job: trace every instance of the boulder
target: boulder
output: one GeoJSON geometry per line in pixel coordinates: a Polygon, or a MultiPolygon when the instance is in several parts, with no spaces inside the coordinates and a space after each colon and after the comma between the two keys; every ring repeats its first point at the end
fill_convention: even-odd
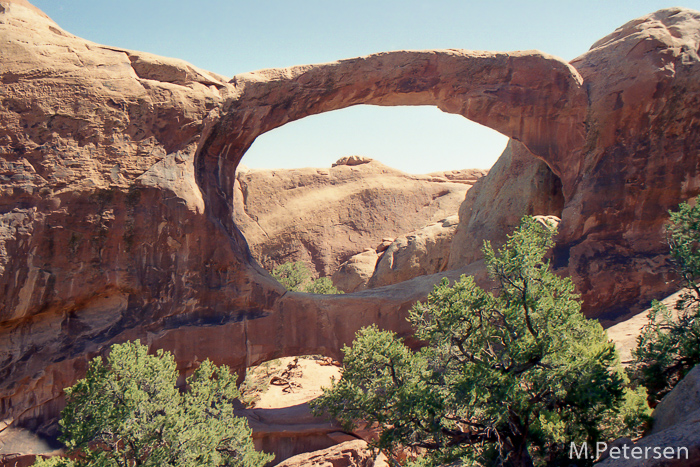
{"type": "Polygon", "coordinates": [[[449,250],[459,219],[456,214],[422,228],[398,237],[393,240],[384,239],[377,249],[369,249],[353,256],[339,267],[332,277],[335,286],[346,292],[352,292],[399,283],[419,276],[439,273],[446,269],[449,257],[449,250]]]}
{"type": "Polygon", "coordinates": [[[277,465],[281,467],[386,467],[388,464],[382,455],[381,458],[375,458],[367,447],[367,442],[360,440],[354,440],[341,443],[326,449],[297,455],[286,460],[277,465]]]}
{"type": "Polygon", "coordinates": [[[397,237],[382,255],[377,264],[374,272],[368,283],[370,288],[394,284],[422,275],[428,275],[442,272],[447,268],[450,246],[459,221],[458,215],[454,215],[416,231],[397,237]]]}
{"type": "Polygon", "coordinates": [[[372,159],[367,157],[356,155],[346,156],[341,158],[331,165],[335,167],[342,165],[355,166],[368,163],[372,161],[372,159]]]}
{"type": "Polygon", "coordinates": [[[338,270],[332,275],[332,281],[337,288],[345,292],[352,292],[365,290],[375,271],[380,256],[376,250],[370,249],[352,256],[345,262],[340,265],[338,270]]]}

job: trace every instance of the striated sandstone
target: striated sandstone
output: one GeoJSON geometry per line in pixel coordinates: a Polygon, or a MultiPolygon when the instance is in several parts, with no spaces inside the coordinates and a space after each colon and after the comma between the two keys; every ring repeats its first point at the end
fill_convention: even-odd
{"type": "Polygon", "coordinates": [[[371,159],[352,156],[340,160],[330,169],[307,168],[287,170],[265,170],[237,169],[234,199],[234,220],[246,239],[255,259],[268,270],[288,261],[303,261],[314,266],[316,276],[330,276],[350,257],[378,244],[384,237],[393,237],[419,228],[457,212],[468,190],[486,171],[475,169],[449,172],[449,179],[442,174],[412,175],[391,168],[371,159]]]}
{"type": "Polygon", "coordinates": [[[481,250],[485,240],[491,241],[495,247],[505,243],[507,235],[515,229],[523,215],[552,215],[560,218],[565,202],[561,181],[544,162],[535,159],[533,154],[522,144],[512,139],[490,171],[490,175],[478,181],[468,193],[459,210],[460,221],[456,229],[449,253],[449,269],[484,258],[481,250]]]}
{"type": "MultiPolygon", "coordinates": [[[[584,79],[590,93],[590,103],[586,122],[587,128],[582,157],[568,157],[566,164],[543,158],[561,185],[561,193],[565,200],[560,216],[562,220],[553,263],[563,273],[571,275],[583,296],[587,314],[605,319],[619,319],[621,315],[642,311],[651,298],[663,297],[673,290],[663,231],[668,209],[699,193],[697,168],[693,161],[700,150],[698,138],[698,26],[700,18],[697,12],[675,8],[661,11],[628,23],[594,45],[590,51],[572,62],[584,79]]],[[[474,186],[460,210],[461,221],[450,254],[451,268],[481,256],[474,247],[486,237],[500,243],[522,213],[521,190],[511,190],[512,172],[499,170],[502,158],[481,183],[474,186]],[[483,196],[477,202],[482,186],[499,194],[483,196]]],[[[522,183],[528,177],[518,177],[522,183]]]]}
{"type": "Polygon", "coordinates": [[[459,219],[456,214],[412,232],[400,236],[389,242],[383,241],[376,250],[372,249],[357,254],[341,265],[332,277],[334,284],[343,291],[350,292],[399,283],[419,276],[439,273],[447,268],[450,247],[459,219]]]}
{"type": "Polygon", "coordinates": [[[262,133],[305,116],[355,105],[433,105],[495,129],[513,139],[510,169],[492,170],[478,191],[495,193],[493,204],[477,195],[478,183],[461,211],[459,230],[479,225],[502,240],[501,228],[524,213],[518,210],[548,196],[558,177],[564,202],[561,212],[540,212],[562,218],[552,264],[573,277],[585,300],[585,312],[594,317],[616,318],[672,291],[662,228],[667,209],[700,192],[697,157],[700,152],[700,12],[670,8],[626,24],[571,64],[537,51],[498,53],[452,50],[391,52],[321,64],[245,73],[228,80],[179,61],[92,43],[71,35],[23,2],[1,2],[0,7],[0,282],[0,412],[3,424],[43,430],[63,406],[61,391],[83,374],[88,359],[103,352],[111,343],[137,338],[154,347],[172,351],[185,375],[206,357],[238,369],[283,355],[323,354],[335,357],[359,327],[371,323],[410,336],[405,312],[444,275],[454,280],[462,271],[483,277],[484,267],[467,251],[449,257],[452,270],[389,286],[334,297],[287,293],[256,264],[236,223],[236,168],[247,148],[262,133]],[[537,172],[553,181],[537,192],[537,172]],[[526,150],[536,158],[528,162],[526,150]]]}
{"type": "Polygon", "coordinates": [[[459,220],[456,214],[416,231],[398,237],[383,253],[368,284],[369,287],[377,287],[399,283],[417,276],[434,274],[444,271],[447,267],[450,245],[459,220]]]}
{"type": "Polygon", "coordinates": [[[630,311],[642,311],[650,299],[663,297],[674,291],[669,269],[663,224],[668,220],[667,210],[700,193],[700,168],[697,163],[700,144],[700,12],[678,8],[669,8],[629,22],[593,45],[590,51],[571,62],[586,82],[590,101],[586,119],[587,131],[582,158],[570,160],[565,175],[555,170],[562,180],[567,201],[561,216],[562,220],[554,264],[566,268],[586,301],[586,307],[592,315],[614,319],[630,311]]]}
{"type": "Polygon", "coordinates": [[[450,246],[459,219],[458,215],[454,215],[416,231],[398,237],[386,250],[377,264],[377,267],[369,283],[369,287],[378,287],[394,284],[411,279],[417,276],[433,274],[444,271],[447,267],[450,246]]]}
{"type": "Polygon", "coordinates": [[[631,21],[598,42],[585,54],[571,62],[583,79],[589,102],[586,107],[584,141],[570,142],[568,150],[547,156],[523,139],[517,145],[514,140],[486,178],[472,189],[460,209],[460,222],[450,254],[450,268],[465,264],[481,256],[477,248],[485,238],[500,244],[521,215],[534,210],[534,206],[547,207],[545,213],[562,218],[552,263],[561,273],[571,276],[583,298],[585,312],[606,322],[642,311],[652,298],[664,297],[673,291],[673,275],[668,263],[663,225],[668,219],[667,211],[700,192],[700,180],[696,162],[700,147],[700,60],[697,52],[700,46],[700,13],[680,8],[671,8],[631,21]],[[533,154],[544,162],[539,177],[527,153],[533,154]],[[550,207],[540,204],[552,194],[550,207]],[[532,188],[545,181],[539,193],[532,188]]]}

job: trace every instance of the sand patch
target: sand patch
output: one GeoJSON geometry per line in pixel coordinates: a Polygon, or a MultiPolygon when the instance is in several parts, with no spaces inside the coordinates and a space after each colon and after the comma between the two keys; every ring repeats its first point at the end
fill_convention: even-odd
{"type": "Polygon", "coordinates": [[[327,358],[311,356],[301,357],[286,357],[264,363],[248,370],[245,383],[241,388],[244,400],[249,408],[278,408],[289,407],[307,402],[321,396],[323,387],[330,387],[331,381],[340,379],[341,371],[337,363],[327,358]]]}

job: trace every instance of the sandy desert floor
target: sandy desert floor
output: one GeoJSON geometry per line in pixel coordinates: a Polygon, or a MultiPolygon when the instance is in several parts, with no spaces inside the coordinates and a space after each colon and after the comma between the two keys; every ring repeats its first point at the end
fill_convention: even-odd
{"type": "Polygon", "coordinates": [[[339,380],[341,373],[339,364],[328,358],[313,356],[304,356],[300,357],[286,357],[264,363],[249,370],[244,387],[242,388],[243,398],[251,408],[276,408],[289,407],[307,402],[321,395],[323,387],[329,387],[333,378],[339,380]]]}

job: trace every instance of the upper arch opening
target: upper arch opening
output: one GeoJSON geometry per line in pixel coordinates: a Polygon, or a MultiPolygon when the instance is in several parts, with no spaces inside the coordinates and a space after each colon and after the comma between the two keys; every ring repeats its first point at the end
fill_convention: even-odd
{"type": "Polygon", "coordinates": [[[522,52],[505,54],[456,50],[389,52],[324,64],[266,70],[238,75],[231,80],[236,91],[224,107],[223,114],[206,132],[196,158],[196,176],[210,215],[222,222],[232,237],[236,237],[236,229],[226,211],[231,212],[235,169],[243,156],[258,136],[292,121],[312,115],[362,104],[387,106],[416,105],[433,105],[446,112],[460,115],[491,128],[526,145],[532,153],[545,161],[555,174],[562,174],[562,165],[571,163],[571,150],[580,151],[583,141],[587,96],[578,72],[561,59],[537,52],[522,52]]]}
{"type": "MultiPolygon", "coordinates": [[[[543,160],[555,174],[560,175],[565,164],[571,165],[582,145],[586,104],[586,95],[580,75],[569,65],[560,59],[537,52],[521,52],[505,54],[456,50],[404,51],[383,53],[325,64],[266,70],[238,75],[231,82],[237,90],[222,110],[223,114],[206,131],[195,159],[197,182],[202,191],[207,213],[215,223],[222,226],[245,255],[245,241],[240,234],[235,196],[239,189],[245,195],[244,187],[237,187],[236,169],[246,151],[260,135],[305,117],[363,104],[383,106],[435,106],[447,113],[456,114],[486,126],[520,142],[535,156],[543,160]]],[[[569,180],[562,179],[562,190],[565,196],[569,180]]]]}
{"type": "Polygon", "coordinates": [[[489,169],[506,146],[508,138],[491,129],[475,123],[459,115],[446,113],[433,106],[409,106],[385,107],[366,105],[356,105],[348,108],[310,116],[284,125],[257,138],[242,159],[241,164],[254,169],[289,169],[303,167],[328,167],[342,157],[357,155],[377,160],[390,167],[412,174],[425,174],[438,171],[472,168],[489,169]]]}
{"type": "MultiPolygon", "coordinates": [[[[453,238],[459,222],[458,214],[468,191],[486,172],[473,166],[490,166],[503,152],[507,139],[493,130],[478,125],[458,115],[445,114],[434,107],[395,107],[358,106],[305,118],[285,125],[258,138],[244,157],[238,169],[234,199],[234,220],[244,235],[256,260],[289,288],[291,274],[292,291],[313,291],[312,282],[315,277],[330,278],[341,291],[350,292],[401,282],[419,276],[442,272],[448,269],[453,238]],[[422,170],[411,170],[411,156],[422,158],[422,170]],[[496,141],[491,147],[474,145],[474,141],[486,138],[496,141]],[[373,146],[373,136],[390,144],[373,146]],[[386,164],[385,156],[403,166],[398,171],[395,163],[386,164]],[[421,176],[408,173],[422,171],[421,176]],[[273,167],[260,169],[257,165],[273,167]]],[[[534,165],[545,165],[528,154],[534,165]]],[[[541,181],[537,184],[544,191],[549,185],[541,181]]],[[[545,214],[561,215],[547,210],[545,214]]]]}

